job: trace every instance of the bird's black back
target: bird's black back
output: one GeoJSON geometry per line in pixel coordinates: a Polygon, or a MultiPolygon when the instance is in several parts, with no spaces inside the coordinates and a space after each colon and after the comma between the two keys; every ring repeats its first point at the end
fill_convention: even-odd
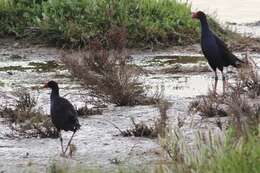
{"type": "Polygon", "coordinates": [[[77,117],[77,113],[73,106],[67,99],[57,96],[58,97],[51,98],[51,115],[52,121],[55,126],[58,130],[73,131],[77,131],[80,127],[80,125],[77,117]]]}

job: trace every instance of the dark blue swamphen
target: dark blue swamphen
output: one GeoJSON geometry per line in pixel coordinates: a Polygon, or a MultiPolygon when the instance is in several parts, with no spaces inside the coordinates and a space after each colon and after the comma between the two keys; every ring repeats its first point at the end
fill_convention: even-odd
{"type": "Polygon", "coordinates": [[[223,83],[223,93],[225,93],[226,81],[225,75],[223,71],[223,67],[227,67],[230,65],[234,67],[239,68],[243,62],[243,61],[237,58],[232,52],[228,50],[227,45],[218,37],[210,30],[207,20],[206,15],[201,11],[199,11],[195,13],[192,13],[192,18],[194,19],[198,19],[200,20],[201,28],[201,45],[202,51],[204,55],[207,59],[210,66],[213,70],[215,74],[215,78],[214,93],[216,93],[217,84],[218,82],[217,69],[221,71],[222,75],[223,83]]]}
{"type": "Polygon", "coordinates": [[[51,90],[51,94],[50,98],[51,102],[50,109],[52,122],[59,132],[61,145],[62,153],[64,156],[73,138],[74,134],[75,136],[76,131],[80,129],[80,125],[77,117],[77,113],[72,104],[66,99],[62,97],[60,97],[58,84],[54,81],[49,81],[49,82],[45,84],[43,88],[50,88],[51,90]],[[65,151],[64,152],[63,144],[63,140],[61,134],[61,130],[68,131],[72,131],[73,133],[66,147],[65,151]]]}

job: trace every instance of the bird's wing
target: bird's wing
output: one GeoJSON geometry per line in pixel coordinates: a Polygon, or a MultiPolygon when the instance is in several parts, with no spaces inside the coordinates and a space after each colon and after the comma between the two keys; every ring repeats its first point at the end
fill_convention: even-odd
{"type": "Polygon", "coordinates": [[[63,112],[69,111],[73,111],[71,112],[75,111],[76,112],[73,105],[66,99],[61,97],[60,97],[58,101],[60,102],[58,102],[59,104],[59,108],[63,110],[63,112]]]}
{"type": "Polygon", "coordinates": [[[63,113],[62,117],[67,120],[64,121],[68,121],[73,124],[74,124],[76,129],[78,129],[80,127],[79,122],[77,117],[78,117],[77,111],[74,108],[74,107],[67,99],[60,97],[60,105],[59,107],[60,109],[63,113]]]}
{"type": "Polygon", "coordinates": [[[214,34],[213,34],[216,41],[216,45],[217,43],[222,59],[223,57],[223,62],[227,63],[224,65],[230,65],[228,64],[235,66],[235,67],[239,66],[237,65],[244,62],[243,61],[239,59],[230,51],[229,50],[227,46],[219,37],[214,34]]]}
{"type": "Polygon", "coordinates": [[[75,109],[74,110],[74,106],[66,99],[61,97],[55,102],[55,106],[53,106],[54,111],[59,114],[59,116],[63,117],[64,119],[72,117],[77,117],[77,113],[75,109]]]}

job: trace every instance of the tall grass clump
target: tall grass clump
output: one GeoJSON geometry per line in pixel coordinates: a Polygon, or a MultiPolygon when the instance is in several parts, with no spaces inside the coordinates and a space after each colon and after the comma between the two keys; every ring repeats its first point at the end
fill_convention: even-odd
{"type": "Polygon", "coordinates": [[[104,0],[100,1],[86,0],[31,0],[33,1],[25,0],[20,1],[14,0],[0,0],[0,16],[1,28],[0,32],[2,35],[7,34],[13,34],[17,36],[27,36],[45,38],[48,42],[60,45],[80,46],[85,45],[93,38],[101,37],[114,25],[126,27],[128,32],[128,40],[127,45],[131,47],[141,46],[146,47],[165,45],[176,45],[195,42],[198,37],[198,24],[192,21],[190,11],[190,5],[173,0],[104,0]],[[33,30],[35,32],[28,32],[29,29],[33,30]]]}
{"type": "MultiPolygon", "coordinates": [[[[235,140],[230,140],[233,139],[232,133],[236,130],[231,127],[226,135],[224,140],[221,140],[218,135],[214,135],[211,132],[207,133],[198,133],[194,146],[190,146],[185,140],[185,136],[179,130],[175,129],[173,133],[168,140],[169,143],[167,145],[171,148],[166,148],[167,151],[172,159],[172,165],[164,165],[163,167],[174,172],[179,173],[199,172],[208,173],[256,173],[260,171],[259,161],[260,151],[260,143],[259,136],[253,133],[247,137],[242,136],[235,140]]],[[[161,172],[167,172],[166,170],[161,172]]]]}
{"type": "Polygon", "coordinates": [[[259,136],[254,135],[252,136],[251,136],[247,139],[240,139],[237,144],[233,146],[234,147],[230,146],[225,147],[223,152],[217,154],[214,159],[212,159],[208,165],[206,165],[202,166],[201,170],[206,170],[207,173],[216,173],[220,172],[227,173],[256,173],[260,171],[260,166],[259,164],[260,160],[259,155],[260,157],[260,143],[259,136]]]}
{"type": "Polygon", "coordinates": [[[39,0],[20,0],[22,1],[14,0],[0,0],[0,36],[5,36],[6,34],[10,35],[14,35],[18,37],[21,37],[27,34],[29,28],[32,27],[36,26],[37,20],[42,17],[41,16],[41,1],[39,0]]]}

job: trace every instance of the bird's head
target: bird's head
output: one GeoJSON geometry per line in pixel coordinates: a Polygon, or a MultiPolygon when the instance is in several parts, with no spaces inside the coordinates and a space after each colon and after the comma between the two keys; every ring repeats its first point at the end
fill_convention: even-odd
{"type": "Polygon", "coordinates": [[[199,19],[206,18],[206,16],[204,12],[200,11],[196,12],[193,12],[192,14],[192,18],[195,19],[199,19]]]}
{"type": "Polygon", "coordinates": [[[46,83],[43,87],[44,88],[58,89],[58,84],[54,81],[50,81],[46,83]]]}

